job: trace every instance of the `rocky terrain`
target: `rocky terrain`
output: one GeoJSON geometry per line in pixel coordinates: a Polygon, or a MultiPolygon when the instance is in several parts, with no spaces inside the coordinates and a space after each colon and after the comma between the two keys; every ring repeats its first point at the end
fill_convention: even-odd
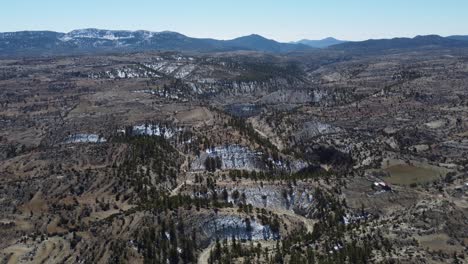
{"type": "MultiPolygon", "coordinates": [[[[468,254],[468,50],[462,45],[448,46],[449,39],[440,40],[440,45],[422,49],[423,40],[400,40],[396,49],[382,51],[382,43],[367,43],[373,51],[366,54],[359,51],[355,43],[345,43],[319,51],[268,54],[251,51],[227,51],[214,53],[145,51],[129,53],[6,58],[0,61],[0,263],[467,263],[468,254]]],[[[159,38],[165,34],[93,31],[93,36],[113,43],[138,37],[159,38]]],[[[56,35],[65,43],[89,40],[88,31],[56,35]]]]}

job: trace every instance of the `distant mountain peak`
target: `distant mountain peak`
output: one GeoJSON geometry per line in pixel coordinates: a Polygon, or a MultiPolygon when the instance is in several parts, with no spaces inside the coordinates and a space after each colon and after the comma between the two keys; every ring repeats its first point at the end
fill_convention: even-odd
{"type": "Polygon", "coordinates": [[[271,39],[269,39],[257,34],[250,34],[250,35],[239,37],[231,40],[225,41],[225,44],[233,48],[234,49],[242,47],[251,50],[255,51],[262,50],[267,50],[271,52],[278,53],[286,52],[299,51],[309,50],[312,48],[305,45],[299,44],[281,43],[271,39]]]}
{"type": "Polygon", "coordinates": [[[430,35],[418,35],[413,38],[414,39],[445,39],[442,36],[434,34],[430,35]]]}
{"type": "Polygon", "coordinates": [[[244,37],[253,37],[266,38],[258,34],[252,33],[254,34],[251,34],[244,37]]]}
{"type": "Polygon", "coordinates": [[[303,39],[299,41],[292,43],[298,44],[302,44],[307,45],[311,47],[318,48],[325,48],[330,46],[347,42],[348,41],[339,40],[335,38],[331,37],[327,37],[327,38],[316,40],[303,39]]]}
{"type": "Polygon", "coordinates": [[[247,39],[260,40],[273,41],[275,40],[271,40],[264,37],[258,34],[249,34],[251,35],[242,36],[231,40],[247,39]]]}

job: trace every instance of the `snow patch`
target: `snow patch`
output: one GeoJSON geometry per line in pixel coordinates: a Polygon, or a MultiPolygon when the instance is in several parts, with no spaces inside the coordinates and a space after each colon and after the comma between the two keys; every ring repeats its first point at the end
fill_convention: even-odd
{"type": "Polygon", "coordinates": [[[69,144],[70,143],[101,143],[106,142],[106,139],[96,134],[73,134],[66,138],[65,143],[69,144]]]}

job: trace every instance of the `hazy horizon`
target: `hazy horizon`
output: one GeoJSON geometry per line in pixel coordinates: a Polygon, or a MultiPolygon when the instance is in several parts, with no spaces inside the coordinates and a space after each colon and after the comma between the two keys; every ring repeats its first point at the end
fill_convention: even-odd
{"type": "Polygon", "coordinates": [[[258,34],[268,38],[283,42],[297,41],[303,39],[317,40],[329,37],[353,41],[435,34],[443,36],[468,34],[464,25],[468,25],[468,18],[463,11],[468,9],[468,4],[453,0],[441,2],[434,0],[425,1],[417,0],[409,2],[401,0],[387,1],[389,0],[378,1],[365,0],[359,1],[345,1],[335,0],[323,2],[298,0],[293,2],[275,3],[266,0],[252,1],[241,0],[231,3],[210,0],[200,1],[176,0],[169,3],[160,1],[138,0],[131,2],[118,0],[114,1],[99,1],[83,0],[78,3],[55,0],[36,1],[28,0],[20,0],[4,3],[0,16],[0,32],[8,32],[30,30],[46,30],[62,32],[68,32],[75,29],[94,28],[116,30],[174,31],[191,37],[200,38],[229,39],[252,34],[258,34]]]}
{"type": "Polygon", "coordinates": [[[138,31],[161,32],[173,32],[178,33],[184,35],[188,37],[197,38],[207,38],[219,40],[230,40],[241,37],[252,35],[259,35],[273,40],[282,42],[287,43],[297,42],[305,40],[324,40],[328,38],[333,38],[338,40],[347,41],[363,41],[373,39],[381,39],[404,38],[413,38],[419,36],[434,35],[438,35],[442,37],[446,37],[460,35],[468,35],[468,34],[453,34],[449,35],[431,34],[421,34],[409,36],[397,36],[374,38],[366,39],[352,40],[340,38],[330,35],[330,36],[315,38],[308,38],[298,39],[287,41],[283,41],[265,36],[254,32],[243,35],[236,36],[231,38],[218,38],[206,36],[204,37],[192,36],[183,32],[181,32],[170,30],[166,30],[156,31],[144,29],[126,29],[104,28],[96,28],[91,27],[87,28],[78,28],[68,31],[60,31],[45,29],[29,29],[13,31],[0,31],[6,33],[12,32],[31,31],[47,31],[63,33],[69,33],[75,30],[79,30],[94,29],[100,30],[123,31],[128,31],[133,32],[138,31]]]}

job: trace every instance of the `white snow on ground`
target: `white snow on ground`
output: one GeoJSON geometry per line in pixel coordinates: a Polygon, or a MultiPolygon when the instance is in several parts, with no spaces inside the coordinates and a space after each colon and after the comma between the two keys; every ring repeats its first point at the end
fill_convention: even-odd
{"type": "MultiPolygon", "coordinates": [[[[74,30],[64,35],[60,40],[67,41],[79,38],[87,38],[98,39],[109,40],[113,41],[116,40],[131,39],[136,37],[133,31],[120,31],[117,33],[126,33],[126,35],[120,36],[115,35],[117,32],[101,30],[91,29],[81,29],[79,30],[74,30]]],[[[145,32],[144,37],[146,39],[152,37],[154,33],[150,32],[145,32]]]]}
{"type": "Polygon", "coordinates": [[[122,79],[145,78],[157,78],[161,77],[161,76],[152,71],[149,70],[139,66],[127,66],[129,67],[124,67],[117,69],[109,70],[102,72],[97,73],[93,73],[89,75],[89,78],[94,79],[108,78],[109,79],[122,79]]]}
{"type": "Polygon", "coordinates": [[[160,95],[161,92],[159,92],[155,90],[151,90],[147,89],[148,90],[137,90],[132,92],[135,93],[144,93],[154,95],[160,95]]]}
{"type": "Polygon", "coordinates": [[[196,68],[196,65],[192,64],[188,64],[190,65],[186,65],[179,68],[175,75],[176,78],[184,78],[191,74],[196,68]]]}
{"type": "MultiPolygon", "coordinates": [[[[132,127],[133,134],[137,135],[158,136],[162,136],[165,138],[169,138],[173,137],[175,133],[182,130],[181,128],[174,129],[167,127],[162,126],[158,124],[153,124],[149,125],[143,124],[141,125],[136,125],[132,127]]],[[[125,130],[118,130],[118,132],[125,133],[125,130]]]]}
{"type": "Polygon", "coordinates": [[[163,72],[167,74],[170,74],[177,70],[180,67],[176,65],[169,65],[161,70],[163,71],[163,72]]]}
{"type": "MultiPolygon", "coordinates": [[[[154,95],[167,98],[173,99],[177,100],[182,98],[180,97],[183,97],[182,92],[179,90],[165,92],[162,90],[152,90],[146,89],[148,90],[141,90],[131,91],[134,93],[142,93],[154,95]],[[180,95],[182,96],[179,96],[180,95]]],[[[182,101],[183,101],[188,99],[182,99],[182,101]]]]}
{"type": "Polygon", "coordinates": [[[73,134],[66,138],[65,143],[101,143],[106,142],[106,139],[96,134],[73,134]]]}
{"type": "MultiPolygon", "coordinates": [[[[162,61],[155,63],[148,64],[150,63],[142,64],[145,66],[151,69],[155,70],[159,70],[163,67],[168,64],[168,62],[162,61]]],[[[164,60],[161,58],[156,60],[160,61],[158,60],[162,59],[160,60],[164,60]]]]}
{"type": "Polygon", "coordinates": [[[177,70],[182,64],[178,63],[165,61],[161,61],[161,62],[152,63],[148,63],[144,64],[143,65],[151,69],[156,70],[162,72],[166,74],[171,74],[177,70]]]}

